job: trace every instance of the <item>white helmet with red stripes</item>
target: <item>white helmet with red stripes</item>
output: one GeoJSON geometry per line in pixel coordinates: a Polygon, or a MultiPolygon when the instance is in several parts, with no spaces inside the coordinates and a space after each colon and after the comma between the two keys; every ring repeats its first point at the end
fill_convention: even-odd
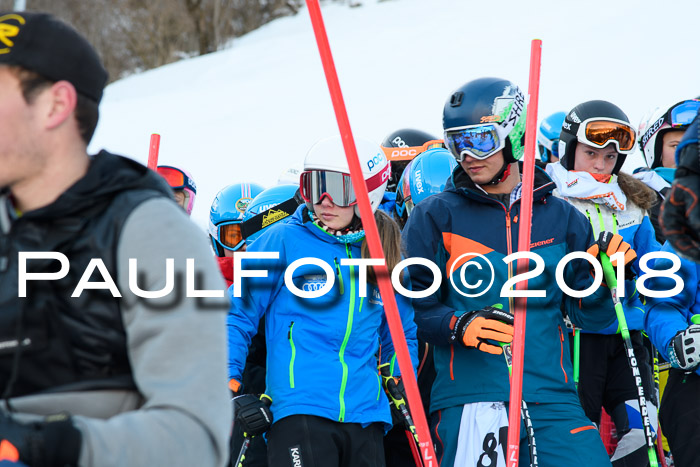
{"type": "MultiPolygon", "coordinates": [[[[390,164],[380,146],[366,139],[355,138],[355,143],[360,164],[368,192],[372,211],[375,212],[381,202],[391,174],[390,164]]],[[[341,137],[335,136],[317,141],[307,153],[304,163],[304,173],[312,170],[336,172],[350,175],[350,171],[341,137]]],[[[355,204],[355,214],[360,217],[359,207],[355,204]]],[[[313,210],[313,205],[308,207],[313,210]]],[[[311,204],[307,200],[307,205],[311,204]]]]}

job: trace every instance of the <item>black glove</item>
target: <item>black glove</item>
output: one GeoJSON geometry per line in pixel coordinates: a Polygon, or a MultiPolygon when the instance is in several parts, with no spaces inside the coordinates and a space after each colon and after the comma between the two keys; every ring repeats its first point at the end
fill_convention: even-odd
{"type": "Polygon", "coordinates": [[[273,419],[272,413],[269,408],[272,401],[268,395],[263,394],[259,396],[249,394],[233,398],[235,410],[236,422],[240,424],[242,430],[246,436],[256,436],[266,432],[271,426],[273,419]]]}
{"type": "Polygon", "coordinates": [[[405,424],[409,423],[404,414],[403,415],[403,410],[407,410],[407,398],[402,380],[398,377],[391,376],[390,371],[390,363],[385,363],[379,366],[382,383],[383,388],[389,399],[391,408],[392,420],[393,425],[396,425],[400,423],[405,424]]]}
{"type": "Polygon", "coordinates": [[[513,315],[496,307],[488,306],[479,310],[471,311],[454,317],[453,329],[450,338],[450,343],[458,342],[469,348],[475,348],[484,352],[497,355],[503,354],[502,348],[489,342],[491,340],[507,343],[513,342],[513,328],[514,320],[513,315]]]}
{"type": "Polygon", "coordinates": [[[4,412],[0,412],[0,460],[19,461],[30,467],[59,466],[76,466],[78,462],[82,440],[81,432],[74,426],[70,417],[64,414],[47,417],[44,421],[28,423],[20,423],[4,412]]]}
{"type": "Polygon", "coordinates": [[[694,371],[700,364],[700,325],[696,324],[692,324],[686,330],[678,332],[669,345],[669,355],[672,366],[683,370],[694,371]]]}
{"type": "Polygon", "coordinates": [[[385,363],[379,366],[383,387],[392,404],[398,409],[401,405],[405,405],[407,400],[403,383],[399,377],[390,376],[390,363],[385,363]]]}
{"type": "Polygon", "coordinates": [[[680,169],[677,169],[676,177],[670,191],[661,208],[659,219],[662,232],[678,254],[695,262],[700,262],[700,203],[698,197],[700,193],[700,175],[692,173],[682,177],[677,176],[680,169]]]}

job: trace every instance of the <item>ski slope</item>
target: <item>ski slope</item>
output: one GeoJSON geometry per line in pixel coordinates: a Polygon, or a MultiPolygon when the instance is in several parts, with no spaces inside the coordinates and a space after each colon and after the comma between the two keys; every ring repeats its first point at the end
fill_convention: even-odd
{"type": "MultiPolygon", "coordinates": [[[[465,0],[364,0],[359,8],[324,1],[323,13],[354,134],[380,142],[387,133],[402,127],[415,127],[441,136],[442,106],[451,91],[469,80],[486,75],[511,79],[527,90],[530,42],[535,37],[543,40],[540,97],[540,118],[559,110],[565,111],[589,99],[608,99],[621,107],[636,125],[649,109],[700,95],[700,62],[698,58],[700,3],[694,0],[680,0],[664,4],[647,0],[588,0],[580,3],[563,0],[504,0],[497,2],[465,0]]],[[[104,148],[146,163],[151,132],[161,134],[160,163],[181,166],[191,171],[199,188],[192,219],[206,229],[209,207],[218,190],[231,183],[247,181],[272,186],[286,168],[301,166],[306,151],[315,141],[338,131],[309,17],[305,8],[296,16],[279,19],[231,43],[225,50],[171,64],[120,80],[107,87],[101,106],[101,119],[89,151],[104,148]]],[[[630,157],[626,168],[642,164],[640,155],[630,157]]]]}

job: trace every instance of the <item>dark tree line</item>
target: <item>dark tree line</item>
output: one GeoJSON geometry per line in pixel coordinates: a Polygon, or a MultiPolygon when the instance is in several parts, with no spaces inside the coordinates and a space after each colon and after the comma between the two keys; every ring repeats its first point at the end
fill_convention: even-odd
{"type": "MultiPolygon", "coordinates": [[[[233,39],[257,28],[279,17],[296,14],[303,5],[305,0],[64,0],[26,0],[26,11],[43,11],[51,13],[71,24],[88,38],[100,53],[109,72],[111,82],[135,72],[154,68],[186,57],[205,54],[219,49],[233,39]]],[[[0,10],[11,10],[14,6],[14,0],[0,0],[0,10]]]]}

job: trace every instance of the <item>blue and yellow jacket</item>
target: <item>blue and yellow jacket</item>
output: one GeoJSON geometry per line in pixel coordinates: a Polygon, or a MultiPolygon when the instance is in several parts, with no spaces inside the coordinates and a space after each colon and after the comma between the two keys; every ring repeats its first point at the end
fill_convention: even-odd
{"type": "MultiPolygon", "coordinates": [[[[249,247],[248,252],[279,252],[279,260],[246,259],[241,262],[243,270],[267,269],[267,277],[236,277],[241,286],[241,297],[233,299],[228,318],[229,364],[229,378],[240,380],[251,338],[257,333],[259,319],[264,315],[267,351],[266,391],[273,400],[271,408],[275,421],[291,415],[303,414],[323,417],[334,421],[366,424],[381,422],[391,425],[390,409],[377,371],[378,361],[391,362],[394,376],[400,374],[378,288],[368,284],[365,297],[360,297],[358,267],[339,265],[342,258],[361,258],[361,239],[354,243],[343,243],[311,222],[306,205],[297,208],[290,223],[274,225],[249,247]],[[296,260],[308,257],[317,258],[327,263],[334,272],[335,282],[329,293],[317,298],[301,298],[294,295],[284,284],[285,269],[296,260]]],[[[297,267],[291,279],[297,288],[306,291],[316,291],[326,283],[326,273],[317,264],[297,267]]],[[[417,360],[416,328],[410,300],[396,293],[403,327],[414,367],[417,360]]]]}
{"type": "MultiPolygon", "coordinates": [[[[509,399],[509,379],[504,356],[489,354],[459,345],[449,345],[450,321],[454,315],[496,304],[512,310],[512,301],[501,290],[506,281],[515,275],[515,263],[506,264],[502,259],[517,250],[520,209],[520,199],[509,207],[489,196],[474,184],[461,167],[457,165],[444,192],[430,197],[416,206],[403,232],[403,242],[409,257],[422,257],[436,263],[445,279],[439,289],[429,297],[413,300],[420,337],[436,345],[434,356],[437,374],[431,396],[431,411],[478,401],[505,401],[509,399]],[[490,288],[483,290],[492,281],[490,288]]],[[[590,296],[580,299],[564,295],[555,281],[555,270],[561,258],[572,251],[584,251],[593,241],[591,226],[585,217],[565,201],[550,196],[554,183],[541,169],[536,168],[530,249],[544,260],[544,270],[528,280],[528,289],[545,291],[545,297],[528,298],[523,383],[523,398],[529,402],[579,402],[573,382],[567,335],[563,319],[563,309],[578,326],[594,329],[605,328],[616,318],[608,290],[600,287],[590,296]]],[[[592,283],[589,263],[575,259],[564,268],[563,275],[569,287],[576,290],[587,289],[592,283]]],[[[411,267],[414,290],[425,290],[433,283],[433,274],[424,266],[411,267]]]]}
{"type": "MultiPolygon", "coordinates": [[[[674,273],[683,280],[684,286],[680,292],[672,296],[655,298],[656,297],[647,297],[648,310],[645,317],[645,329],[655,347],[666,360],[670,361],[668,354],[669,345],[677,333],[686,329],[691,323],[692,316],[700,313],[700,264],[679,257],[681,265],[680,270],[674,273]]],[[[646,287],[655,291],[670,291],[676,286],[675,282],[668,272],[672,265],[671,261],[666,259],[656,259],[653,264],[653,269],[660,275],[652,275],[646,282],[646,287]]],[[[667,241],[661,251],[678,255],[667,241]]],[[[700,367],[695,372],[700,376],[700,367]]]]}

